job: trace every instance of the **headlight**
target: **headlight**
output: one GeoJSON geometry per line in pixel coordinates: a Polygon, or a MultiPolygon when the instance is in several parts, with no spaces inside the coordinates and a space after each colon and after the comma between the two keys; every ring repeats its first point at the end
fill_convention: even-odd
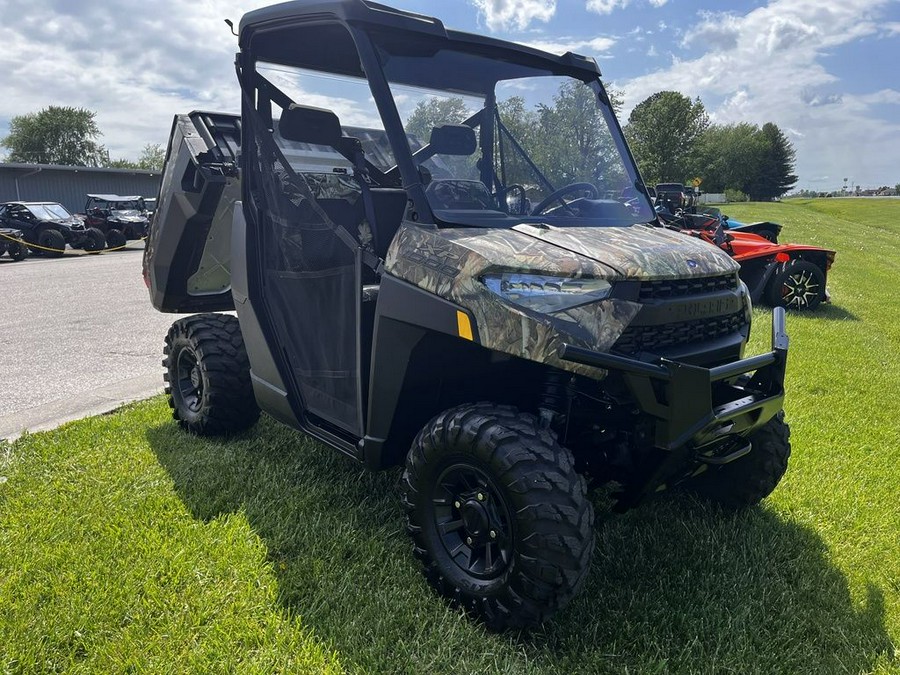
{"type": "Polygon", "coordinates": [[[513,273],[504,273],[495,275],[485,275],[482,280],[488,289],[514,304],[541,313],[550,313],[562,311],[584,304],[598,301],[608,297],[612,289],[611,284],[606,280],[591,278],[572,278],[513,273]]]}

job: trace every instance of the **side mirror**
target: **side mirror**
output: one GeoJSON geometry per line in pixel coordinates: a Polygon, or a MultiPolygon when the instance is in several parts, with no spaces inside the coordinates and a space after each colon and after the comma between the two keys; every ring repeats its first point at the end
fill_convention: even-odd
{"type": "Polygon", "coordinates": [[[339,119],[335,113],[329,110],[291,104],[289,108],[284,110],[278,124],[279,133],[284,140],[336,147],[341,143],[342,133],[339,119]]]}
{"type": "Polygon", "coordinates": [[[473,129],[465,125],[448,125],[433,127],[430,137],[429,143],[431,154],[444,155],[467,156],[471,155],[477,150],[477,139],[473,129]]]}

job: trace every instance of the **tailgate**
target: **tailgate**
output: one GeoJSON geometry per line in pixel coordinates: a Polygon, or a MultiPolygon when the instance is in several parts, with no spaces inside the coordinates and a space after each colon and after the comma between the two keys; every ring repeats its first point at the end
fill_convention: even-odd
{"type": "Polygon", "coordinates": [[[153,216],[143,262],[143,274],[150,291],[153,307],[164,312],[228,311],[234,308],[231,294],[230,249],[232,214],[235,202],[240,200],[240,182],[237,166],[241,124],[239,115],[195,111],[187,115],[176,115],[172,127],[156,210],[153,216]]]}

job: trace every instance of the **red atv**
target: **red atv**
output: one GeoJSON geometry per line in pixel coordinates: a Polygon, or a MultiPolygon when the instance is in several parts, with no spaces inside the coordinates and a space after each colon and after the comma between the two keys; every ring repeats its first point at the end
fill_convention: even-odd
{"type": "Polygon", "coordinates": [[[753,302],[764,301],[771,305],[798,310],[812,310],[822,302],[829,302],[830,296],[826,288],[827,274],[835,260],[836,251],[813,246],[777,243],[753,233],[724,229],[721,214],[700,214],[677,211],[672,215],[664,210],[658,214],[662,225],[703,239],[723,249],[741,264],[740,277],[748,287],[753,302]]]}

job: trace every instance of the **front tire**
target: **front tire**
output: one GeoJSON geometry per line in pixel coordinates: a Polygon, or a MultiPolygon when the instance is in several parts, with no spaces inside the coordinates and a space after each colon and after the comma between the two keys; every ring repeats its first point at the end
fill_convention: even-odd
{"type": "Polygon", "coordinates": [[[86,237],[83,250],[87,252],[101,252],[106,246],[106,239],[102,231],[97,228],[90,227],[86,231],[86,237]]]}
{"type": "Polygon", "coordinates": [[[13,242],[7,245],[7,252],[13,261],[20,261],[28,257],[29,250],[27,244],[23,241],[16,242],[13,242]]]}
{"type": "Polygon", "coordinates": [[[786,471],[791,450],[789,425],[784,421],[784,412],[781,411],[764,425],[748,436],[753,448],[749,453],[734,461],[718,467],[709,467],[707,471],[690,480],[690,488],[702,497],[725,508],[735,510],[754,506],[773,491],[786,471]]]}
{"type": "Polygon", "coordinates": [[[169,404],[179,425],[189,432],[204,436],[231,434],[242,431],[252,426],[258,419],[260,412],[253,393],[250,377],[250,367],[237,318],[221,314],[201,314],[178,320],[171,327],[166,337],[163,362],[169,404]]]}
{"type": "Polygon", "coordinates": [[[117,229],[109,229],[105,236],[107,249],[119,249],[123,247],[128,243],[123,232],[117,229]]]}
{"type": "Polygon", "coordinates": [[[826,280],[823,271],[811,262],[797,259],[785,264],[782,270],[775,274],[768,289],[768,296],[769,304],[797,310],[814,310],[825,297],[826,280]]]}
{"type": "Polygon", "coordinates": [[[41,248],[42,254],[51,257],[57,258],[63,256],[66,248],[66,243],[64,235],[56,230],[48,229],[43,231],[39,234],[37,243],[41,248]]]}
{"type": "Polygon", "coordinates": [[[575,472],[572,454],[558,444],[551,432],[540,428],[534,416],[518,413],[515,408],[481,403],[449,409],[429,422],[418,434],[409,453],[402,481],[403,502],[416,556],[422,561],[426,578],[439,593],[483,620],[490,630],[535,626],[563,607],[579,591],[586,578],[593,549],[593,508],[587,498],[585,479],[575,472]]]}

